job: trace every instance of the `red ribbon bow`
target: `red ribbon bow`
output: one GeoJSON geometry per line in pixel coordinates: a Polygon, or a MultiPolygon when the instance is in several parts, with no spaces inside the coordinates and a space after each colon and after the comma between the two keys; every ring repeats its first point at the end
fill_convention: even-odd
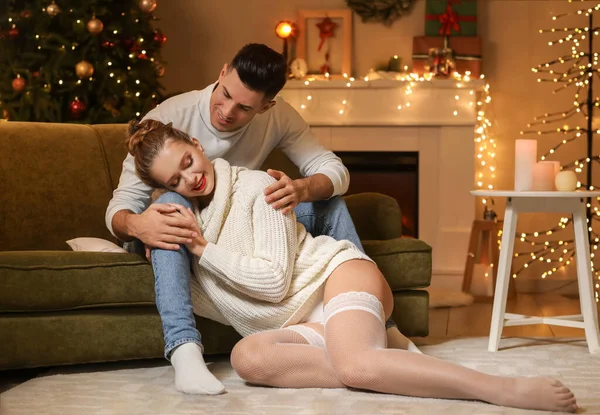
{"type": "Polygon", "coordinates": [[[439,20],[441,23],[439,34],[443,36],[450,36],[453,30],[460,33],[460,21],[471,22],[476,22],[476,16],[460,16],[452,7],[453,4],[461,3],[461,0],[448,0],[445,12],[440,15],[436,15],[430,14],[425,16],[427,20],[439,20]]]}
{"type": "Polygon", "coordinates": [[[445,12],[441,15],[439,19],[441,23],[440,32],[439,30],[440,35],[446,36],[450,36],[453,29],[458,32],[460,31],[459,18],[458,14],[454,11],[450,3],[448,3],[445,12]]]}

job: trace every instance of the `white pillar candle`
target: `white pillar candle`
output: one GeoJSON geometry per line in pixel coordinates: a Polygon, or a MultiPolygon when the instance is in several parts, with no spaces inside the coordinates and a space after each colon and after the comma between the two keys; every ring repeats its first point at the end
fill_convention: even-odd
{"type": "Polygon", "coordinates": [[[533,182],[533,171],[536,164],[537,150],[537,140],[523,139],[517,139],[515,143],[515,191],[523,191],[532,190],[533,182]]]}
{"type": "Polygon", "coordinates": [[[474,264],[470,294],[477,296],[493,296],[494,294],[493,274],[494,270],[490,265],[484,264],[478,263],[480,264],[474,264]]]}
{"type": "Polygon", "coordinates": [[[558,191],[572,191],[576,190],[577,186],[577,178],[576,173],[570,170],[566,170],[558,173],[555,178],[555,186],[558,191]]]}
{"type": "Polygon", "coordinates": [[[543,162],[539,162],[534,165],[533,172],[533,181],[532,190],[537,191],[554,191],[554,166],[550,163],[543,162]]]}

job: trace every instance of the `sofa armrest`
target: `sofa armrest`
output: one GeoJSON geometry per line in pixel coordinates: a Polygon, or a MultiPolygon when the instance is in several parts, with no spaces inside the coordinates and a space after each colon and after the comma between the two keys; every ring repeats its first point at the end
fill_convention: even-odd
{"type": "Polygon", "coordinates": [[[400,208],[397,202],[394,198],[380,193],[368,192],[345,196],[344,198],[358,234],[361,240],[384,240],[402,237],[402,217],[400,208]]]}
{"type": "Polygon", "coordinates": [[[423,288],[429,286],[431,282],[432,268],[432,247],[420,240],[408,238],[396,238],[388,240],[366,240],[362,241],[363,246],[367,255],[373,259],[385,277],[393,291],[408,289],[423,288]]]}

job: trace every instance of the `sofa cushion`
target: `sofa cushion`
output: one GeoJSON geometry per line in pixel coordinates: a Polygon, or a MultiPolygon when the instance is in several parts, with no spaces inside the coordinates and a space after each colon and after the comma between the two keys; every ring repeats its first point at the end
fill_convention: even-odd
{"type": "Polygon", "coordinates": [[[108,171],[104,149],[96,132],[89,125],[13,122],[0,123],[0,194],[2,198],[0,205],[0,249],[4,251],[45,250],[69,250],[64,241],[77,237],[90,236],[113,240],[112,236],[106,227],[104,217],[107,205],[112,196],[112,186],[108,171]]]}
{"type": "Polygon", "coordinates": [[[432,268],[431,247],[423,241],[409,238],[397,238],[388,240],[363,240],[362,243],[367,255],[374,260],[385,277],[393,291],[416,288],[423,288],[429,286],[431,281],[432,268]]]}
{"type": "Polygon", "coordinates": [[[138,255],[126,253],[100,253],[61,251],[7,251],[0,254],[0,312],[19,312],[68,310],[85,308],[147,305],[154,305],[154,280],[152,268],[146,259],[138,255]]]}

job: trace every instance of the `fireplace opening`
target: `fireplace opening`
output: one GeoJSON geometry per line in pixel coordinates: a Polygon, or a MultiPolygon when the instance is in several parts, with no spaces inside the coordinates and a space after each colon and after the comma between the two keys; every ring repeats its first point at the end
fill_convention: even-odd
{"type": "Polygon", "coordinates": [[[365,192],[375,192],[388,195],[396,199],[401,209],[402,214],[403,236],[418,238],[418,152],[345,152],[335,151],[336,155],[340,157],[350,173],[350,186],[347,195],[365,192]]]}

